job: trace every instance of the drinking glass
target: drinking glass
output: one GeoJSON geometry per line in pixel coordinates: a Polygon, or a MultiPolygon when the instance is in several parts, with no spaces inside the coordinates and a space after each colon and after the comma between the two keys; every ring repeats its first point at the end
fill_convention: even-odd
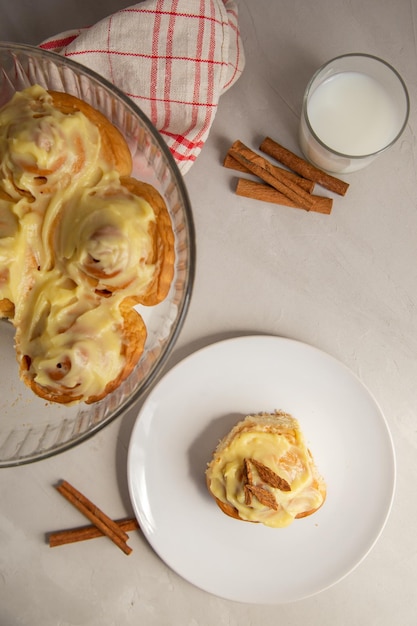
{"type": "Polygon", "coordinates": [[[337,57],[324,64],[312,77],[306,89],[303,102],[299,134],[300,145],[306,159],[321,169],[334,173],[350,173],[365,167],[397,141],[403,132],[408,120],[409,112],[409,96],[404,81],[395,69],[382,59],[366,54],[353,53],[337,57]]]}

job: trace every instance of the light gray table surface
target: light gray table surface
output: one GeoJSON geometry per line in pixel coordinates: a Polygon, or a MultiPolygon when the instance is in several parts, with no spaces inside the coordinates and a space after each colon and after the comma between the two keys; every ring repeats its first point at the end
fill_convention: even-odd
{"type": "MultiPolygon", "coordinates": [[[[64,506],[51,485],[63,477],[90,494],[113,518],[133,514],[127,487],[126,462],[129,439],[139,406],[98,433],[95,437],[65,453],[31,465],[0,470],[0,626],[102,626],[107,625],[260,626],[308,624],[314,626],[415,626],[417,618],[417,497],[417,250],[416,120],[417,72],[416,68],[417,4],[414,0],[315,0],[240,0],[240,24],[247,60],[242,78],[222,97],[210,135],[199,158],[185,177],[193,207],[198,253],[195,285],[189,313],[166,370],[193,351],[216,340],[245,333],[264,333],[298,339],[329,353],[353,371],[376,398],[391,429],[397,456],[397,489],[391,514],[377,545],[355,571],[332,588],[306,600],[278,606],[260,606],[224,600],[200,590],[174,573],[154,552],[139,532],[131,536],[132,556],[126,557],[108,541],[102,539],[52,550],[44,542],[45,531],[82,524],[79,513],[64,506]],[[408,86],[411,102],[410,120],[400,141],[365,170],[344,177],[351,185],[346,198],[336,198],[330,217],[238,198],[232,191],[233,174],[221,166],[226,149],[237,138],[254,147],[268,134],[297,152],[297,128],[304,88],[314,69],[333,56],[355,51],[378,55],[396,67],[408,86]]],[[[44,0],[1,0],[0,39],[36,44],[47,37],[70,28],[92,24],[100,18],[130,3],[126,1],[44,0]]]]}

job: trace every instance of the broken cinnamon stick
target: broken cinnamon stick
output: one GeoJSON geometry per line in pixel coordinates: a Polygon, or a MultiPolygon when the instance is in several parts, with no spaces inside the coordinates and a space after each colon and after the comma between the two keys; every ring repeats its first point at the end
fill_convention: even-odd
{"type": "Polygon", "coordinates": [[[128,534],[118,527],[118,525],[87,498],[66,481],[62,481],[56,488],[59,492],[93,523],[99,530],[109,538],[127,555],[131,553],[132,549],[127,545],[126,541],[128,538],[128,534]]]}
{"type": "Polygon", "coordinates": [[[301,206],[307,210],[311,209],[314,203],[312,195],[307,192],[298,185],[280,175],[276,176],[276,172],[273,172],[271,165],[268,160],[253,151],[237,139],[229,150],[229,154],[248,169],[252,173],[260,178],[301,206]]]}
{"type": "Polygon", "coordinates": [[[332,176],[321,170],[282,146],[278,143],[267,136],[260,145],[260,150],[272,157],[301,176],[309,179],[319,184],[323,187],[339,195],[344,196],[348,190],[349,184],[337,178],[332,176]]]}
{"type": "MultiPolygon", "coordinates": [[[[48,534],[49,547],[56,547],[68,544],[105,536],[94,524],[81,527],[52,532],[48,534]]],[[[124,532],[140,529],[139,524],[135,518],[125,518],[114,521],[124,532]]]]}
{"type": "MultiPolygon", "coordinates": [[[[314,190],[315,182],[304,178],[294,173],[274,165],[270,164],[273,172],[279,171],[282,175],[296,183],[306,191],[310,193],[314,190]]],[[[227,168],[246,173],[250,172],[246,167],[230,155],[230,153],[227,153],[224,160],[223,165],[227,168]]]]}
{"type": "MultiPolygon", "coordinates": [[[[242,178],[239,178],[236,187],[236,194],[240,196],[262,201],[299,209],[304,209],[280,192],[274,188],[267,184],[242,178]]],[[[332,207],[332,202],[330,198],[330,201],[324,203],[318,200],[309,210],[325,214],[330,214],[332,207]]]]}

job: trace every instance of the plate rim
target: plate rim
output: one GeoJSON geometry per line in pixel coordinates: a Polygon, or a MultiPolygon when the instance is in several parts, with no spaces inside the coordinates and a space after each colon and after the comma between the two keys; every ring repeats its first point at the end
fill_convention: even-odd
{"type": "MultiPolygon", "coordinates": [[[[158,381],[144,401],[137,414],[132,430],[128,447],[127,462],[128,491],[135,515],[141,525],[141,513],[136,507],[136,500],[133,487],[132,471],[131,467],[136,433],[141,427],[141,418],[160,390],[174,374],[186,366],[190,362],[215,349],[227,345],[238,344],[250,341],[260,341],[284,343],[300,347],[311,351],[326,359],[342,371],[354,381],[368,397],[377,412],[386,443],[390,452],[389,462],[390,470],[390,496],[385,508],[385,512],[376,531],[374,536],[360,556],[352,566],[347,567],[346,571],[327,584],[295,598],[262,600],[247,598],[238,598],[233,595],[212,590],[196,582],[191,575],[185,575],[179,566],[171,562],[163,553],[154,540],[151,534],[142,529],[145,538],[155,553],[163,563],[183,579],[194,586],[212,595],[231,601],[249,604],[279,605],[294,602],[318,595],[342,581],[354,571],[364,561],[375,546],[382,534],[389,518],[395,497],[397,478],[397,471],[396,452],[392,433],[387,419],[378,401],[367,386],[352,369],[333,355],[313,345],[300,340],[278,335],[258,333],[235,335],[213,341],[191,352],[174,364],[158,381]]],[[[154,421],[154,413],[150,421],[154,421]]]]}

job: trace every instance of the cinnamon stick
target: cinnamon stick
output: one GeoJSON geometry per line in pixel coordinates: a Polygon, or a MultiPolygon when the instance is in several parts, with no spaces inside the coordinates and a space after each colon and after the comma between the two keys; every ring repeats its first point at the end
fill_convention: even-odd
{"type": "Polygon", "coordinates": [[[268,160],[253,151],[238,140],[233,143],[228,153],[251,172],[301,206],[307,210],[311,209],[314,203],[313,197],[298,185],[284,177],[276,174],[272,169],[271,165],[268,160]]]}
{"type": "Polygon", "coordinates": [[[267,136],[260,145],[260,150],[272,157],[301,176],[309,179],[319,184],[323,187],[335,193],[344,196],[348,190],[349,184],[337,178],[332,176],[321,170],[282,146],[278,143],[267,136]]]}
{"type": "MultiPolygon", "coordinates": [[[[271,164],[270,165],[274,174],[276,172],[275,176],[280,174],[296,183],[306,191],[310,193],[314,190],[315,183],[294,173],[271,164]]],[[[230,155],[229,151],[225,157],[223,165],[227,168],[246,173],[250,172],[246,167],[230,155]]]]}
{"type": "Polygon", "coordinates": [[[126,554],[130,554],[132,550],[126,543],[128,536],[126,532],[119,528],[117,524],[82,494],[66,481],[62,481],[56,488],[59,492],[93,523],[99,530],[109,538],[126,554]]]}
{"type": "MultiPolygon", "coordinates": [[[[303,208],[280,192],[274,188],[267,184],[242,178],[239,178],[237,182],[236,191],[237,195],[253,199],[290,207],[299,209],[303,208]]],[[[310,210],[313,211],[325,214],[330,214],[332,207],[332,202],[330,198],[329,201],[324,203],[319,201],[314,204],[310,210]]]]}
{"type": "MultiPolygon", "coordinates": [[[[52,532],[48,534],[49,547],[56,547],[68,544],[105,536],[94,524],[81,527],[52,532]]],[[[139,524],[135,518],[125,518],[114,521],[124,532],[135,530],[139,530],[139,524]]]]}

